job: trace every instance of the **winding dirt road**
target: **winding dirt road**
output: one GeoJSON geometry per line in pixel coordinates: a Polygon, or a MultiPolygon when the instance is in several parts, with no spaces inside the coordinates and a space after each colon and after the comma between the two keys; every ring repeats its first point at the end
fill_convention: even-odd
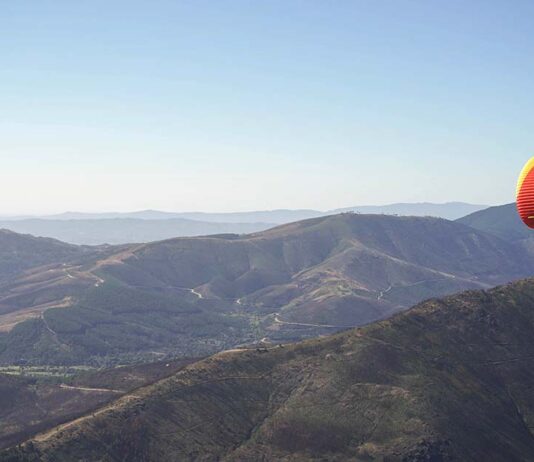
{"type": "Polygon", "coordinates": [[[60,384],[59,388],[67,389],[84,391],[91,392],[100,392],[121,393],[125,393],[125,391],[112,389],[98,388],[84,387],[72,386],[64,384],[60,384]]]}

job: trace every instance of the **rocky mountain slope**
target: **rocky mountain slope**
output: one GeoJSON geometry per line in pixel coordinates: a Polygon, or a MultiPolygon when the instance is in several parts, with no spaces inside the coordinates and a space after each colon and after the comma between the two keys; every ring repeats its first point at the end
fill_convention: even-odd
{"type": "Polygon", "coordinates": [[[88,248],[70,245],[53,239],[40,238],[29,235],[23,235],[4,229],[0,229],[0,282],[12,278],[17,275],[30,268],[55,263],[60,263],[69,261],[81,256],[89,252],[88,248]]]}
{"type": "Polygon", "coordinates": [[[534,283],[532,279],[487,291],[473,291],[437,300],[431,300],[390,319],[328,337],[262,350],[228,351],[189,366],[169,378],[129,394],[94,413],[38,435],[21,447],[2,453],[2,461],[108,461],[241,460],[280,461],[312,460],[323,461],[435,461],[456,460],[529,461],[534,457],[534,396],[532,392],[534,370],[530,367],[534,350],[534,283]]]}
{"type": "Polygon", "coordinates": [[[229,235],[176,239],[141,245],[109,248],[103,257],[28,273],[24,277],[0,286],[0,362],[7,364],[22,360],[32,363],[72,364],[101,358],[145,354],[169,354],[204,355],[239,344],[262,340],[287,341],[332,332],[384,318],[426,298],[460,291],[469,288],[484,288],[533,274],[534,266],[519,247],[460,224],[440,219],[373,215],[342,214],[302,221],[245,236],[229,235]]]}
{"type": "Polygon", "coordinates": [[[38,432],[73,419],[92,411],[132,390],[154,382],[175,373],[195,360],[186,358],[177,360],[100,370],[65,368],[38,367],[34,368],[12,367],[0,369],[0,448],[12,446],[24,440],[38,432]]]}

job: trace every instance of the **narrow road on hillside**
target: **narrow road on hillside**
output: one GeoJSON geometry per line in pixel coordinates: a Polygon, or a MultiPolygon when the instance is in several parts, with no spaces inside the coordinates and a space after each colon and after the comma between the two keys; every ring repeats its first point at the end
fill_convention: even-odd
{"type": "MultiPolygon", "coordinates": [[[[377,295],[377,300],[380,300],[388,293],[393,289],[401,289],[408,288],[431,282],[436,282],[445,280],[450,279],[459,279],[455,275],[451,275],[447,273],[437,271],[435,272],[442,275],[445,277],[439,278],[427,279],[418,281],[414,283],[407,284],[401,285],[394,285],[396,286],[391,285],[385,290],[380,292],[378,296],[377,295]]],[[[466,280],[467,281],[474,283],[478,285],[482,285],[479,281],[466,280]]]]}
{"type": "Polygon", "coordinates": [[[381,300],[384,296],[384,295],[390,291],[393,287],[392,285],[388,285],[390,286],[385,290],[380,292],[377,298],[377,300],[381,300]]]}
{"type": "Polygon", "coordinates": [[[331,328],[342,328],[340,329],[356,327],[354,326],[340,326],[336,325],[320,324],[303,323],[295,322],[288,322],[284,321],[279,318],[280,314],[281,313],[275,313],[275,317],[274,319],[275,323],[286,325],[291,325],[307,327],[331,328]]]}
{"type": "MultiPolygon", "coordinates": [[[[86,277],[88,276],[93,278],[97,281],[94,283],[94,287],[98,287],[106,282],[105,281],[105,280],[99,276],[92,272],[92,270],[88,270],[90,271],[76,271],[78,274],[78,278],[82,277],[86,277]]],[[[76,275],[75,277],[70,271],[74,269],[72,268],[66,267],[66,264],[63,264],[63,271],[68,279],[76,279],[76,275]]]]}
{"type": "Polygon", "coordinates": [[[70,279],[74,279],[74,276],[70,274],[68,269],[66,268],[63,269],[63,270],[68,278],[70,279]]]}
{"type": "Polygon", "coordinates": [[[57,333],[52,329],[50,327],[44,315],[45,312],[41,313],[40,317],[46,329],[47,330],[53,335],[55,339],[59,342],[58,340],[57,333]]]}
{"type": "Polygon", "coordinates": [[[98,287],[106,282],[105,281],[103,278],[102,278],[93,273],[90,274],[97,280],[94,285],[94,287],[98,287]]]}
{"type": "Polygon", "coordinates": [[[138,395],[130,394],[122,397],[108,405],[101,408],[93,412],[48,430],[33,437],[33,441],[41,442],[45,441],[57,434],[80,423],[117,408],[122,404],[139,399],[138,395]]]}
{"type": "Polygon", "coordinates": [[[203,295],[195,290],[194,288],[190,288],[192,289],[188,289],[191,293],[195,295],[200,299],[204,298],[203,297],[203,295]]]}
{"type": "Polygon", "coordinates": [[[64,384],[60,384],[60,388],[67,389],[84,391],[91,392],[99,392],[120,393],[125,393],[125,391],[112,389],[98,388],[86,387],[72,386],[64,384]]]}
{"type": "MultiPolygon", "coordinates": [[[[130,287],[141,289],[173,289],[183,291],[187,291],[194,295],[199,299],[206,299],[203,295],[194,288],[185,287],[181,286],[165,285],[166,286],[160,285],[162,286],[156,285],[151,286],[136,284],[131,284],[130,287]]],[[[101,283],[105,283],[105,280],[101,279],[101,283]]],[[[217,297],[212,299],[218,299],[217,297]]]]}

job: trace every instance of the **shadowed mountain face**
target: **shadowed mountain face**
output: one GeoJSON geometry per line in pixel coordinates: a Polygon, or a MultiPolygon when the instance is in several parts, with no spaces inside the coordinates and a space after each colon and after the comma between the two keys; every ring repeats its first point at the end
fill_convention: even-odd
{"type": "Polygon", "coordinates": [[[534,350],[534,280],[526,280],[485,292],[473,291],[439,300],[431,300],[391,319],[329,337],[263,351],[251,350],[225,352],[187,367],[173,376],[128,395],[86,417],[41,434],[20,448],[2,453],[2,460],[17,461],[124,460],[141,461],[210,460],[240,461],[247,460],[280,461],[308,460],[469,461],[530,461],[534,453],[534,397],[531,386],[534,381],[534,370],[530,367],[534,350]]]}
{"type": "Polygon", "coordinates": [[[105,255],[33,272],[0,287],[0,362],[6,364],[17,362],[66,364],[137,359],[170,354],[203,355],[237,345],[261,340],[286,341],[328,333],[384,318],[423,299],[471,288],[484,288],[533,274],[533,264],[519,247],[460,224],[440,219],[370,215],[342,214],[302,221],[247,236],[226,235],[197,238],[182,238],[142,245],[107,248],[105,255]]]}
{"type": "Polygon", "coordinates": [[[104,270],[133,287],[141,280],[157,286],[191,287],[207,298],[235,300],[242,306],[267,311],[274,307],[292,321],[344,325],[367,322],[427,297],[471,287],[485,287],[530,274],[532,266],[514,246],[466,227],[440,219],[345,214],[298,222],[244,237],[180,239],[145,245],[135,249],[118,264],[107,265],[104,270]],[[344,300],[361,309],[344,308],[344,300]]]}
{"type": "Polygon", "coordinates": [[[521,247],[531,260],[534,256],[534,231],[526,226],[521,220],[518,214],[516,204],[514,203],[485,209],[462,218],[457,221],[473,228],[493,235],[521,247]]]}
{"type": "Polygon", "coordinates": [[[48,367],[32,368],[13,367],[0,369],[0,448],[9,447],[27,439],[34,434],[85,414],[139,387],[153,383],[175,373],[186,365],[193,363],[194,359],[179,359],[177,360],[100,370],[80,370],[76,368],[52,368],[48,367]]]}
{"type": "Polygon", "coordinates": [[[89,252],[89,249],[71,245],[52,239],[42,238],[38,238],[28,235],[21,235],[5,229],[0,229],[0,281],[13,277],[30,268],[55,263],[65,262],[76,258],[89,252]]]}
{"type": "Polygon", "coordinates": [[[457,220],[458,222],[474,228],[497,236],[504,240],[511,241],[519,241],[527,239],[531,239],[534,235],[534,231],[528,228],[521,220],[518,214],[515,203],[507,204],[506,205],[491,207],[466,216],[457,220]]]}

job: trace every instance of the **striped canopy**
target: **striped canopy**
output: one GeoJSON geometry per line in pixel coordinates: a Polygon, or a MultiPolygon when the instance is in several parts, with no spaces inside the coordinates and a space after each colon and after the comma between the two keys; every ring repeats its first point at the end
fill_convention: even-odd
{"type": "Polygon", "coordinates": [[[516,196],[517,209],[522,220],[525,224],[531,228],[534,228],[534,156],[524,166],[520,174],[517,185],[516,196]]]}

